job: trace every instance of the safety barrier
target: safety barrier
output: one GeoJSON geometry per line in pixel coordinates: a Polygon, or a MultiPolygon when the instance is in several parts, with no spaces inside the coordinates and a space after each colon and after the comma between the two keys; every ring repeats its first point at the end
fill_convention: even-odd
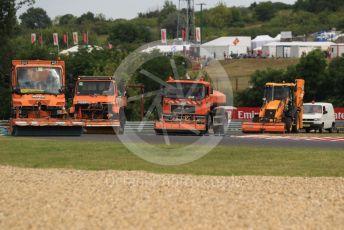
{"type": "Polygon", "coordinates": [[[9,123],[7,120],[0,120],[0,136],[8,135],[9,131],[8,133],[9,123]]]}
{"type": "MultiPolygon", "coordinates": [[[[139,133],[154,133],[154,122],[152,121],[146,121],[142,122],[127,122],[125,128],[125,133],[130,133],[134,132],[139,133]]],[[[241,131],[241,122],[239,121],[234,121],[230,123],[228,127],[228,131],[241,131]]]]}
{"type": "MultiPolygon", "coordinates": [[[[127,122],[125,128],[125,133],[134,133],[153,134],[154,132],[154,122],[152,121],[145,121],[143,122],[127,122]]],[[[228,131],[241,131],[241,129],[242,121],[239,121],[235,120],[230,123],[228,127],[228,131]]],[[[8,135],[8,131],[9,123],[8,121],[1,121],[0,119],[0,135],[8,135]]],[[[338,127],[338,131],[344,131],[344,121],[336,121],[336,126],[338,127]]]]}

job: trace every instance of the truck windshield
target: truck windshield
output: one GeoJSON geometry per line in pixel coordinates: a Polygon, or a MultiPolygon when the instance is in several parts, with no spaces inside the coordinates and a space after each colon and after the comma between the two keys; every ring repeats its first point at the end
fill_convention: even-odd
{"type": "Polygon", "coordinates": [[[320,105],[304,105],[304,114],[314,114],[318,113],[322,114],[322,106],[320,105]]]}
{"type": "Polygon", "coordinates": [[[16,72],[17,76],[17,87],[19,87],[21,94],[32,94],[36,93],[43,94],[60,94],[60,90],[62,87],[61,71],[62,72],[61,68],[39,67],[19,67],[16,72]]]}
{"type": "Polygon", "coordinates": [[[166,87],[164,89],[164,95],[166,98],[185,99],[195,99],[199,100],[205,98],[206,94],[206,88],[203,84],[183,83],[171,83],[166,87]]]}
{"type": "Polygon", "coordinates": [[[283,100],[289,98],[290,94],[290,87],[284,86],[267,86],[265,90],[265,97],[267,101],[278,100],[283,100]]]}
{"type": "Polygon", "coordinates": [[[112,82],[110,81],[79,81],[77,87],[77,95],[106,95],[104,96],[114,95],[114,86],[112,82]]]}

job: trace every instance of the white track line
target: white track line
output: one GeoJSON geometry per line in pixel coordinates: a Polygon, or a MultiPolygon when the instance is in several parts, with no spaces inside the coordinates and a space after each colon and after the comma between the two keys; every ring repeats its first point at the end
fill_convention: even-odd
{"type": "Polygon", "coordinates": [[[278,136],[260,135],[245,135],[243,136],[235,136],[235,138],[250,139],[254,139],[273,140],[284,140],[303,141],[315,141],[322,142],[320,141],[337,142],[344,142],[344,138],[340,137],[302,137],[284,136],[278,136]]]}

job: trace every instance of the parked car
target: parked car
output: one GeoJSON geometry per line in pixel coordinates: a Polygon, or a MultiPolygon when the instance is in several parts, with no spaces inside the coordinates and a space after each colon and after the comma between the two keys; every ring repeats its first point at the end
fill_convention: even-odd
{"type": "Polygon", "coordinates": [[[332,104],[328,103],[305,103],[304,105],[303,124],[305,130],[308,134],[311,130],[318,131],[321,133],[325,130],[326,130],[331,133],[335,131],[335,114],[334,109],[332,104]]]}

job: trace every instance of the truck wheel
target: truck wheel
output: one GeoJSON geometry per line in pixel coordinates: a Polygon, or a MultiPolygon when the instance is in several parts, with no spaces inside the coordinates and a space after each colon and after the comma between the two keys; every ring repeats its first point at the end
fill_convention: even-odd
{"type": "Polygon", "coordinates": [[[211,128],[212,121],[210,120],[212,119],[210,114],[208,115],[207,115],[206,119],[206,123],[207,127],[206,125],[206,131],[202,134],[207,135],[208,135],[211,128]]]}
{"type": "Polygon", "coordinates": [[[292,129],[292,119],[289,117],[288,116],[285,120],[285,129],[287,133],[291,133],[292,129]]]}
{"type": "Polygon", "coordinates": [[[295,118],[295,124],[293,124],[292,131],[294,133],[299,133],[300,128],[299,121],[299,114],[297,111],[295,118]]]}
{"type": "Polygon", "coordinates": [[[120,111],[119,118],[120,122],[120,126],[124,133],[124,131],[126,122],[126,118],[125,114],[124,109],[121,109],[120,111]]]}
{"type": "Polygon", "coordinates": [[[306,133],[310,133],[310,129],[308,128],[305,129],[306,133]]]}
{"type": "Polygon", "coordinates": [[[18,133],[16,125],[15,128],[14,126],[11,134],[13,136],[18,136],[18,133]]]}
{"type": "Polygon", "coordinates": [[[217,136],[221,136],[225,134],[225,128],[222,124],[221,126],[217,126],[213,128],[214,134],[217,136]]]}

